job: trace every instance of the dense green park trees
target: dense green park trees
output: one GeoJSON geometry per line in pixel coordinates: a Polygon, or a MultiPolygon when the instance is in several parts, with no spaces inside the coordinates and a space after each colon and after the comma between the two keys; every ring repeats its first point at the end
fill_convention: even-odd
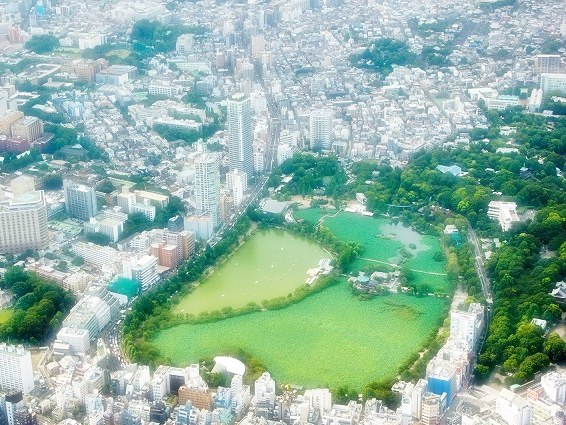
{"type": "Polygon", "coordinates": [[[11,290],[16,298],[16,302],[12,316],[6,323],[0,326],[0,339],[5,340],[9,339],[14,341],[36,343],[44,341],[56,331],[75,302],[74,296],[54,283],[45,280],[34,273],[26,271],[18,267],[13,267],[8,269],[0,283],[1,288],[11,290]]]}
{"type": "Polygon", "coordinates": [[[25,44],[26,49],[28,49],[38,54],[42,54],[49,53],[59,46],[59,39],[53,35],[45,34],[38,35],[33,35],[25,44]]]}
{"type": "Polygon", "coordinates": [[[336,157],[330,156],[317,156],[306,153],[297,153],[291,158],[287,160],[280,166],[273,170],[268,183],[268,187],[275,187],[279,186],[282,175],[292,175],[292,180],[282,188],[282,193],[292,195],[307,195],[311,194],[316,190],[321,190],[325,195],[337,197],[345,193],[345,183],[347,178],[336,157]]]}

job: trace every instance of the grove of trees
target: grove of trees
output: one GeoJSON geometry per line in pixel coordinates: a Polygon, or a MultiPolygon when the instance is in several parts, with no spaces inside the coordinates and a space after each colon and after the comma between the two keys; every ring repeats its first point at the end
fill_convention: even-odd
{"type": "Polygon", "coordinates": [[[44,279],[32,272],[26,271],[19,267],[10,267],[0,281],[0,287],[11,291],[16,299],[13,313],[9,320],[0,326],[0,339],[36,344],[47,340],[58,328],[75,302],[73,294],[54,283],[44,279]]]}

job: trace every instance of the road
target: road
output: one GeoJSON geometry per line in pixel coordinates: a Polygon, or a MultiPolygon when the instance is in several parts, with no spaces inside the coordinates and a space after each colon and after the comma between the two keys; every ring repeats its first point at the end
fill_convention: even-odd
{"type": "Polygon", "coordinates": [[[468,230],[469,240],[474,247],[475,257],[475,262],[476,270],[480,279],[484,296],[488,305],[488,320],[491,313],[491,307],[493,300],[490,282],[486,272],[484,263],[483,258],[483,254],[481,250],[479,241],[475,232],[468,222],[468,230]]]}

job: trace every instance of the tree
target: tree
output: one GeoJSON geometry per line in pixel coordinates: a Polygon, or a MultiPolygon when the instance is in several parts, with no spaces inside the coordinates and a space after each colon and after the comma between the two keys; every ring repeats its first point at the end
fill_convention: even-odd
{"type": "Polygon", "coordinates": [[[111,240],[109,236],[105,234],[101,233],[87,233],[85,236],[87,240],[88,241],[98,245],[104,246],[108,246],[111,242],[111,240]]]}
{"type": "Polygon", "coordinates": [[[48,174],[43,178],[42,182],[42,186],[44,190],[58,190],[62,188],[63,184],[63,180],[61,175],[59,174],[48,174]]]}
{"type": "Polygon", "coordinates": [[[549,357],[552,362],[561,362],[566,360],[566,343],[558,334],[554,332],[546,340],[543,345],[543,350],[545,354],[549,357]]]}
{"type": "Polygon", "coordinates": [[[116,188],[110,179],[105,179],[96,186],[96,190],[108,194],[113,192],[116,188]]]}
{"type": "Polygon", "coordinates": [[[45,34],[39,35],[33,35],[25,44],[25,48],[30,50],[38,54],[42,54],[49,53],[59,46],[59,39],[53,35],[45,34]]]}

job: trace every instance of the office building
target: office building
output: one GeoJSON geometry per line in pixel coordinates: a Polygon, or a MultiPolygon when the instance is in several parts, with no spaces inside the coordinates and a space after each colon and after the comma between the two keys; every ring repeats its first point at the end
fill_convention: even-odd
{"type": "Polygon", "coordinates": [[[283,144],[279,144],[277,148],[277,164],[280,165],[286,160],[293,157],[293,155],[299,151],[297,147],[291,144],[287,143],[283,144]]]}
{"type": "Polygon", "coordinates": [[[12,137],[24,140],[28,142],[33,142],[42,136],[44,133],[43,121],[35,117],[31,116],[26,116],[13,123],[11,126],[11,133],[12,137]]]}
{"type": "Polygon", "coordinates": [[[71,310],[69,314],[63,321],[63,327],[87,330],[90,341],[95,341],[99,333],[110,321],[110,320],[118,315],[120,307],[118,299],[115,297],[103,287],[89,287],[84,295],[71,310]]]}
{"type": "Polygon", "coordinates": [[[178,389],[178,398],[179,404],[186,404],[188,400],[194,408],[211,410],[212,404],[212,397],[207,384],[200,375],[200,368],[199,364],[193,364],[186,368],[185,381],[178,389]]]}
{"type": "Polygon", "coordinates": [[[310,144],[312,149],[321,149],[330,150],[332,146],[332,112],[327,110],[315,110],[311,112],[309,119],[309,132],[310,144]]]}
{"type": "Polygon", "coordinates": [[[98,211],[97,202],[94,188],[81,184],[76,183],[68,180],[64,180],[63,185],[66,211],[70,216],[84,221],[88,221],[92,217],[96,215],[98,211]]]}
{"type": "Polygon", "coordinates": [[[25,409],[25,404],[23,399],[23,395],[22,391],[13,391],[5,395],[4,401],[6,416],[6,423],[9,425],[16,425],[16,413],[24,409],[25,409]]]}
{"type": "Polygon", "coordinates": [[[153,221],[157,210],[164,208],[168,205],[169,197],[166,195],[147,191],[137,190],[131,193],[127,187],[122,187],[122,193],[117,195],[117,205],[121,207],[124,212],[128,214],[141,213],[145,215],[149,220],[153,221]]]}
{"type": "Polygon", "coordinates": [[[541,386],[549,400],[555,403],[566,404],[566,373],[550,372],[542,375],[540,382],[541,386]]]}
{"type": "Polygon", "coordinates": [[[473,303],[469,306],[468,311],[452,310],[450,314],[450,338],[466,347],[471,351],[475,349],[481,335],[483,329],[484,319],[484,307],[478,303],[473,303]]]}
{"type": "Polygon", "coordinates": [[[234,199],[229,192],[222,192],[220,198],[220,218],[222,222],[226,222],[230,220],[230,218],[233,213],[234,199]]]}
{"type": "Polygon", "coordinates": [[[526,399],[517,394],[516,394],[505,388],[500,391],[500,395],[496,400],[495,411],[507,425],[529,425],[531,422],[532,412],[532,408],[526,399]]]}
{"type": "Polygon", "coordinates": [[[65,343],[69,344],[70,348],[76,353],[86,353],[90,348],[90,338],[88,330],[84,329],[69,327],[63,327],[57,334],[57,340],[65,343]]]}
{"type": "Polygon", "coordinates": [[[189,55],[192,51],[194,47],[194,34],[182,34],[177,38],[176,45],[176,53],[180,55],[189,55]]]}
{"type": "Polygon", "coordinates": [[[540,87],[545,95],[553,94],[560,95],[566,95],[566,74],[552,73],[543,73],[541,77],[540,87]]]}
{"type": "Polygon", "coordinates": [[[439,425],[441,422],[441,418],[446,408],[446,396],[432,393],[428,393],[423,396],[422,401],[421,415],[420,422],[424,425],[439,425]]]}
{"type": "Polygon", "coordinates": [[[43,190],[36,191],[33,178],[28,176],[21,176],[10,181],[11,192],[0,191],[0,253],[21,253],[27,249],[40,250],[45,249],[48,245],[47,208],[43,190]]]}
{"type": "Polygon", "coordinates": [[[220,223],[220,159],[218,155],[213,153],[204,153],[195,159],[195,198],[197,214],[202,215],[208,215],[212,218],[214,228],[220,223]]]}
{"type": "Polygon", "coordinates": [[[516,210],[517,206],[515,202],[511,202],[491,201],[488,206],[487,216],[492,219],[498,220],[501,227],[503,231],[509,230],[514,223],[520,221],[516,210]]]}
{"type": "Polygon", "coordinates": [[[251,99],[245,95],[240,93],[232,96],[227,102],[228,138],[228,151],[229,167],[231,171],[236,170],[241,170],[248,174],[248,178],[254,175],[253,144],[253,133],[252,112],[251,99]]]}
{"type": "Polygon", "coordinates": [[[106,246],[97,245],[90,242],[87,243],[83,242],[75,242],[71,247],[71,252],[76,255],[82,258],[85,262],[107,270],[111,270],[115,268],[117,262],[120,260],[119,253],[116,249],[106,246]]]}
{"type": "Polygon", "coordinates": [[[190,232],[193,232],[198,240],[209,240],[212,236],[214,232],[214,223],[213,218],[209,215],[202,215],[198,216],[185,216],[185,229],[190,232]]]}
{"type": "Polygon", "coordinates": [[[19,111],[8,111],[0,116],[0,134],[8,137],[12,137],[11,129],[13,124],[17,122],[24,117],[23,113],[19,111]]]}
{"type": "Polygon", "coordinates": [[[247,174],[240,170],[235,170],[227,173],[226,176],[226,184],[232,195],[233,199],[233,204],[237,209],[244,199],[244,195],[247,190],[247,174]]]}
{"type": "Polygon", "coordinates": [[[561,61],[560,55],[554,54],[543,54],[535,56],[535,72],[539,74],[550,73],[560,73],[564,71],[564,67],[561,61]]]}
{"type": "Polygon", "coordinates": [[[275,404],[275,382],[270,376],[269,372],[264,372],[255,382],[254,390],[255,392],[255,399],[256,407],[261,408],[273,408],[275,404]]]}
{"type": "Polygon", "coordinates": [[[88,222],[85,222],[83,226],[86,233],[98,233],[106,235],[111,242],[117,242],[121,237],[124,228],[124,224],[127,220],[127,214],[123,213],[118,210],[106,209],[102,213],[90,218],[88,222]]]}
{"type": "Polygon", "coordinates": [[[454,368],[447,364],[438,364],[432,360],[428,365],[426,374],[429,392],[438,395],[446,394],[446,403],[449,405],[456,394],[458,387],[458,377],[455,368],[454,368]]]}
{"type": "Polygon", "coordinates": [[[4,343],[0,343],[0,389],[7,391],[21,391],[27,395],[34,387],[31,356],[30,352],[20,345],[16,346],[4,343]]]}
{"type": "Polygon", "coordinates": [[[190,254],[194,251],[195,243],[195,233],[186,231],[176,232],[172,232],[165,230],[160,230],[156,229],[150,233],[151,245],[151,255],[157,258],[158,265],[172,269],[178,267],[184,260],[188,259],[190,254]]]}
{"type": "Polygon", "coordinates": [[[143,292],[151,288],[159,279],[159,275],[157,269],[157,258],[150,255],[145,255],[140,257],[132,257],[123,261],[123,271],[122,276],[128,279],[131,279],[139,283],[143,292]]]}

